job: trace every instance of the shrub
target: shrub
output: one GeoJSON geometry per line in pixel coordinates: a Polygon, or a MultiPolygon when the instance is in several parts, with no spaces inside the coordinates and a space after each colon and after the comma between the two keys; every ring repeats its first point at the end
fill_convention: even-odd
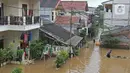
{"type": "Polygon", "coordinates": [[[16,68],[10,73],[22,73],[22,69],[20,68],[16,68]]]}
{"type": "Polygon", "coordinates": [[[114,37],[109,36],[104,38],[103,39],[103,43],[101,43],[105,46],[103,47],[112,48],[117,48],[120,42],[120,40],[114,37]]]}
{"type": "Polygon", "coordinates": [[[17,55],[18,61],[22,61],[22,56],[24,52],[23,49],[19,49],[21,50],[17,50],[17,55]]]}
{"type": "Polygon", "coordinates": [[[55,60],[56,66],[57,68],[61,67],[62,63],[63,65],[69,57],[69,55],[67,51],[62,50],[62,51],[59,52],[57,56],[56,61],[55,60]]]}
{"type": "Polygon", "coordinates": [[[81,55],[80,54],[80,50],[81,49],[77,48],[74,50],[74,54],[77,56],[81,55]]]}
{"type": "Polygon", "coordinates": [[[4,49],[0,49],[0,63],[1,65],[4,61],[5,62],[9,60],[12,60],[13,58],[13,54],[12,50],[11,50],[8,48],[4,49]]]}
{"type": "Polygon", "coordinates": [[[39,40],[32,42],[30,46],[30,55],[31,57],[36,59],[40,59],[44,48],[44,42],[39,40]]]}

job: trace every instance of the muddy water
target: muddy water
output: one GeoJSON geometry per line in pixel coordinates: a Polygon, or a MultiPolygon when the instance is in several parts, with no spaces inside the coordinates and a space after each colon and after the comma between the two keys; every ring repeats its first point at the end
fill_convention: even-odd
{"type": "MultiPolygon", "coordinates": [[[[109,59],[105,57],[106,52],[107,54],[108,49],[103,49],[99,50],[101,51],[101,57],[102,55],[101,60],[100,73],[130,73],[130,59],[125,59],[117,58],[113,58],[109,59]]],[[[114,49],[116,50],[112,50],[112,55],[115,56],[121,56],[130,57],[130,51],[128,50],[124,50],[114,49]]]]}
{"type": "Polygon", "coordinates": [[[22,68],[24,73],[83,73],[86,66],[88,64],[89,58],[91,55],[92,49],[84,48],[81,50],[80,56],[76,57],[73,58],[68,60],[60,69],[56,70],[55,64],[54,62],[55,58],[53,58],[49,59],[44,62],[44,60],[36,61],[35,60],[35,64],[31,65],[25,65],[27,66],[19,65],[7,65],[1,68],[0,69],[0,73],[11,73],[11,70],[15,68],[15,67],[19,67],[22,68]]]}
{"type": "MultiPolygon", "coordinates": [[[[96,73],[96,72],[94,72],[94,71],[98,71],[99,70],[99,73],[130,73],[130,59],[117,59],[117,58],[111,58],[111,59],[109,59],[105,57],[106,52],[107,53],[108,49],[99,49],[99,51],[95,51],[99,53],[98,55],[96,53],[92,54],[94,50],[93,49],[89,49],[87,48],[87,49],[83,49],[81,50],[81,53],[79,57],[74,57],[75,58],[70,59],[66,62],[66,64],[63,65],[60,69],[56,70],[56,68],[55,68],[55,63],[54,63],[55,58],[52,58],[45,61],[45,62],[43,60],[40,60],[40,61],[35,61],[35,64],[32,65],[26,65],[26,66],[23,66],[23,65],[7,65],[1,68],[0,68],[0,73],[11,73],[12,69],[14,69],[15,67],[19,67],[22,68],[24,73],[93,73],[94,72],[94,73],[96,73]],[[97,61],[94,62],[93,60],[97,60],[100,59],[100,62],[98,63],[97,61]],[[91,69],[87,69],[87,67],[90,67],[91,69]],[[96,64],[93,66],[93,63],[96,64]],[[99,57],[100,54],[100,58],[96,58],[99,57]],[[91,71],[88,71],[88,70],[91,70],[91,71]],[[93,66],[94,68],[91,67],[93,66]],[[97,63],[95,63],[95,62],[97,62],[97,63]],[[94,66],[96,66],[95,68],[94,66]],[[90,72],[93,71],[93,72],[90,72]],[[95,55],[94,54],[95,54],[95,55]],[[94,56],[93,56],[94,55],[94,56]],[[99,68],[98,68],[99,67],[99,68]]],[[[130,51],[126,50],[117,49],[112,51],[112,54],[113,56],[118,56],[119,55],[119,56],[126,56],[126,57],[130,57],[130,51]]]]}

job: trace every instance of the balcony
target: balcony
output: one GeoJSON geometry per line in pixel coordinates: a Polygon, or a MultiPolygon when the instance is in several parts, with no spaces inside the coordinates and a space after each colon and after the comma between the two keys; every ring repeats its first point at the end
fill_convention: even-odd
{"type": "Polygon", "coordinates": [[[3,16],[5,17],[1,17],[0,20],[0,31],[14,30],[17,31],[25,31],[35,29],[40,27],[40,17],[38,16],[25,16],[27,17],[23,16],[24,17],[20,16],[3,16]]]}

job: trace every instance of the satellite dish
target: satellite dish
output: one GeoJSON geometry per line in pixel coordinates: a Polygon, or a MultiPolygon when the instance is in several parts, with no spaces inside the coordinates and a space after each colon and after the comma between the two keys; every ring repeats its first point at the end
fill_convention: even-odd
{"type": "Polygon", "coordinates": [[[125,13],[125,5],[120,4],[116,4],[118,5],[115,5],[115,14],[118,15],[124,15],[125,13]]]}

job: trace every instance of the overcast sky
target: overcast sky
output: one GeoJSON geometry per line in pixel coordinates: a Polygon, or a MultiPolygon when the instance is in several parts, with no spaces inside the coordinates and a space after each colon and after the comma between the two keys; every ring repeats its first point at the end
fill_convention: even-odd
{"type": "MultiPolygon", "coordinates": [[[[102,3],[103,2],[108,0],[71,0],[74,1],[87,1],[89,6],[94,7],[96,7],[102,3]]],[[[64,1],[72,1],[70,0],[61,0],[64,1]]]]}

